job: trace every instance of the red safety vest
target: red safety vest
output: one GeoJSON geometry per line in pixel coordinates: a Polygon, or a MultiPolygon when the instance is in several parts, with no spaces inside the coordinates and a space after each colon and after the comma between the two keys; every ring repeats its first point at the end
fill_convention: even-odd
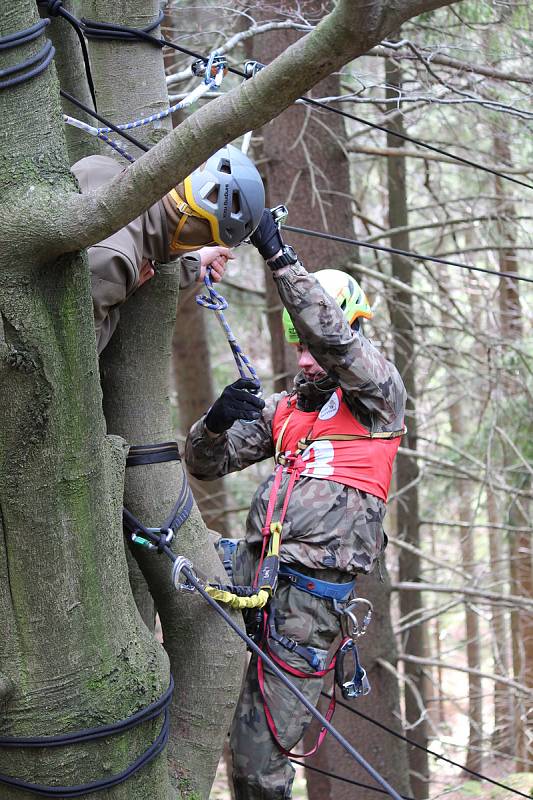
{"type": "Polygon", "coordinates": [[[393,463],[405,428],[398,431],[372,433],[355,419],[343,398],[341,389],[337,389],[321,409],[308,412],[297,409],[295,395],[279,401],[273,420],[273,436],[276,443],[276,460],[283,465],[286,456],[298,453],[305,464],[299,475],[334,481],[362,490],[386,501],[391,480],[393,463]]]}

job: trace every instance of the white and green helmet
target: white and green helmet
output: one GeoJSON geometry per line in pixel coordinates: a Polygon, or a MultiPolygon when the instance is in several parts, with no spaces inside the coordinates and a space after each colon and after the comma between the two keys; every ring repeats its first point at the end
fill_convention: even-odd
{"type": "MultiPolygon", "coordinates": [[[[327,293],[335,300],[340,307],[345,318],[351,326],[357,318],[371,319],[373,314],[366,295],[356,280],[345,272],[335,269],[325,269],[315,272],[314,276],[327,293]]],[[[292,344],[300,344],[300,339],[287,310],[283,310],[283,327],[286,340],[292,344]]]]}

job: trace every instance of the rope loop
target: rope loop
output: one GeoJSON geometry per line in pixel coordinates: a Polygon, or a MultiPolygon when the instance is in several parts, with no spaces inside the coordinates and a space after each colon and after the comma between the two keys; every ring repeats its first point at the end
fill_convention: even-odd
{"type": "Polygon", "coordinates": [[[259,388],[261,384],[257,372],[239,345],[223,313],[228,306],[227,300],[214,288],[211,277],[211,271],[209,267],[204,278],[204,283],[207,289],[208,295],[200,295],[196,297],[196,302],[203,307],[215,311],[218,320],[224,332],[231,349],[235,362],[241,378],[246,379],[250,378],[258,383],[259,388]]]}

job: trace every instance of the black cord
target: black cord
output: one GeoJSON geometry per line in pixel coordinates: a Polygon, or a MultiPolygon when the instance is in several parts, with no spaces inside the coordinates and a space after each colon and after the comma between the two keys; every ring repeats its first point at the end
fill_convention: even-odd
{"type": "Polygon", "coordinates": [[[38,5],[40,9],[48,11],[51,17],[62,16],[74,28],[80,43],[85,69],[86,77],[93,102],[95,111],[97,111],[96,94],[92,76],[88,51],[87,46],[79,20],[72,14],[68,10],[63,7],[62,0],[38,0],[38,5]]]}
{"type": "MultiPolygon", "coordinates": [[[[143,34],[148,34],[160,25],[163,20],[165,15],[161,10],[156,20],[143,28],[131,28],[113,23],[95,21],[82,17],[80,21],[84,31],[85,35],[88,39],[101,40],[136,41],[143,34]]],[[[149,41],[154,38],[154,44],[157,43],[159,47],[165,46],[165,42],[159,42],[156,37],[150,37],[149,41]]]]}
{"type": "Polygon", "coordinates": [[[169,706],[171,702],[174,685],[172,675],[169,687],[160,698],[127,719],[98,728],[92,728],[57,736],[39,737],[0,737],[0,747],[43,748],[67,746],[81,742],[103,738],[122,733],[142,723],[155,719],[163,713],[164,717],[161,729],[155,740],[145,752],[120,773],[90,783],[68,786],[54,786],[32,783],[8,775],[0,774],[0,784],[23,790],[40,796],[51,797],[71,798],[107,789],[124,782],[159,755],[164,749],[168,741],[170,730],[169,706]]]}
{"type": "Polygon", "coordinates": [[[50,21],[46,19],[38,22],[26,29],[18,31],[0,38],[0,51],[10,49],[22,45],[39,37],[42,33],[50,21]]]}
{"type": "Polygon", "coordinates": [[[88,108],[87,106],[64,90],[60,90],[60,95],[77,107],[104,124],[117,134],[136,146],[144,152],[148,152],[150,148],[125,131],[119,129],[119,128],[97,112],[88,108]]]}
{"type": "MultiPolygon", "coordinates": [[[[506,790],[518,796],[531,800],[531,795],[527,795],[522,792],[473,770],[438,753],[401,734],[382,723],[376,720],[342,701],[338,700],[338,704],[344,708],[394,736],[417,748],[466,772],[481,780],[486,781],[506,790]]],[[[331,700],[331,695],[322,690],[321,695],[331,700]]]]}
{"type": "Polygon", "coordinates": [[[305,235],[340,242],[345,244],[364,247],[388,253],[401,255],[407,258],[423,261],[429,261],[441,264],[492,275],[503,278],[533,283],[533,279],[514,273],[492,270],[462,263],[448,260],[433,256],[428,256],[405,250],[384,246],[326,233],[283,224],[282,227],[286,230],[305,235]]]}
{"type": "MultiPolygon", "coordinates": [[[[371,786],[357,781],[322,769],[314,766],[310,766],[307,762],[303,765],[297,760],[290,758],[289,761],[300,766],[304,766],[306,770],[310,770],[334,779],[378,793],[387,794],[383,789],[371,786]]],[[[402,795],[403,800],[415,800],[411,797],[402,795]]]]}
{"type": "Polygon", "coordinates": [[[19,63],[0,71],[0,79],[11,74],[15,76],[4,80],[0,80],[0,90],[20,84],[43,73],[52,60],[55,54],[55,50],[51,41],[47,39],[43,47],[33,56],[19,63]],[[15,74],[32,67],[32,69],[20,75],[15,74]]]}
{"type": "MultiPolygon", "coordinates": [[[[6,80],[0,80],[0,91],[23,83],[43,73],[51,62],[55,54],[55,49],[49,39],[37,53],[21,62],[6,68],[0,71],[0,78],[6,78],[6,80]]],[[[7,50],[24,45],[40,36],[49,23],[48,19],[37,22],[28,28],[0,38],[0,51],[7,50]]]]}
{"type": "Polygon", "coordinates": [[[308,104],[353,120],[375,129],[385,132],[405,141],[410,142],[432,151],[451,158],[458,162],[523,186],[529,189],[533,189],[533,185],[514,178],[499,171],[468,159],[451,153],[435,146],[426,143],[420,140],[386,127],[359,117],[308,97],[303,97],[302,99],[308,104]]]}

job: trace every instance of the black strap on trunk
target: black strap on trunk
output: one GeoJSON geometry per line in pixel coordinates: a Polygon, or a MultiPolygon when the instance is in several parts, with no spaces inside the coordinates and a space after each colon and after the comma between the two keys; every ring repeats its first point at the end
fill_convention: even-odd
{"type": "Polygon", "coordinates": [[[152,720],[163,714],[163,724],[157,737],[147,750],[123,771],[117,774],[89,783],[69,786],[49,785],[33,783],[11,776],[0,774],[0,784],[19,789],[45,797],[71,798],[107,789],[124,782],[146,765],[162,752],[168,741],[170,728],[169,707],[171,702],[174,686],[172,675],[168,689],[154,702],[127,718],[109,725],[85,729],[55,736],[35,737],[0,737],[0,748],[39,748],[66,747],[75,744],[104,738],[123,733],[138,725],[152,720]]]}

